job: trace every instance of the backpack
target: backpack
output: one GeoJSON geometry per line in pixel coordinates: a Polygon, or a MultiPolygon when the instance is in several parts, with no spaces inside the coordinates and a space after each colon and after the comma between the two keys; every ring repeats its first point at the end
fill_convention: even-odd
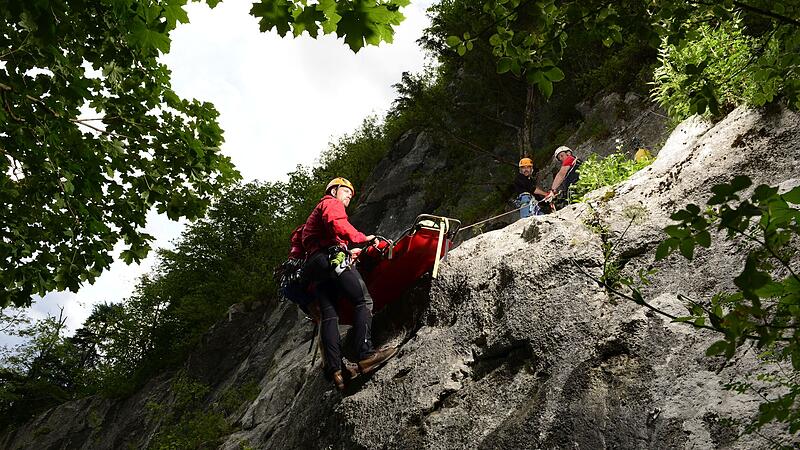
{"type": "Polygon", "coordinates": [[[290,236],[290,249],[288,258],[274,270],[273,277],[278,287],[278,291],[282,301],[288,300],[298,305],[303,312],[310,316],[308,307],[315,299],[313,295],[308,292],[308,283],[303,278],[302,271],[306,256],[305,250],[302,246],[302,234],[304,227],[304,223],[293,231],[290,236]]]}
{"type": "Polygon", "coordinates": [[[273,277],[278,287],[278,291],[282,301],[289,301],[297,305],[314,325],[309,351],[314,350],[311,364],[312,368],[316,358],[316,348],[314,344],[318,331],[319,314],[312,311],[311,304],[316,300],[314,296],[309,290],[309,282],[303,278],[303,268],[307,255],[302,243],[302,235],[305,224],[301,224],[290,234],[290,248],[288,258],[274,270],[273,277]]]}

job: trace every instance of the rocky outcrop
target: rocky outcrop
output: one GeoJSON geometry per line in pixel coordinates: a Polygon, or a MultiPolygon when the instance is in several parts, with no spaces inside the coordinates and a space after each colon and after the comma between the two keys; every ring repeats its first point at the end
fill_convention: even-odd
{"type": "MultiPolygon", "coordinates": [[[[800,114],[778,108],[767,110],[738,109],[716,125],[694,118],[679,125],[662,148],[655,163],[622,184],[593,194],[587,204],[572,205],[553,215],[530,218],[468,240],[448,254],[439,279],[426,280],[399,303],[375,316],[376,341],[400,343],[400,353],[377,373],[356,380],[342,396],[322,377],[308,350],[312,331],[292,305],[273,305],[235,314],[212,329],[183,371],[211,387],[204,402],[210,408],[237,386],[257,382],[256,395],[225,414],[236,428],[222,438],[222,448],[641,448],[761,448],[768,444],[759,435],[738,436],[743,429],[735,420],[748,420],[756,413],[760,398],[724,390],[720,384],[757,369],[757,360],[745,353],[732,366],[703,354],[715,335],[670,322],[640,305],[614,298],[582,271],[598,277],[604,261],[603,240],[614,239],[623,271],[634,273],[643,268],[657,270],[644,294],[657,307],[680,314],[685,310],[676,295],[704,298],[729,286],[743,264],[743,253],[719,240],[688,264],[678,257],[655,263],[652,256],[670,214],[688,202],[701,203],[709,196],[711,185],[745,173],[757,183],[800,183],[800,114]]],[[[106,449],[149,446],[161,426],[158,416],[146,415],[147,403],[174,404],[173,384],[166,375],[125,401],[90,399],[61,405],[0,440],[1,448],[63,448],[106,449]]],[[[389,200],[394,194],[374,188],[367,196],[389,200]]],[[[410,164],[391,164],[384,171],[413,171],[410,164]]],[[[774,438],[780,430],[766,429],[763,436],[774,438]]]]}
{"type": "Polygon", "coordinates": [[[653,154],[657,154],[669,134],[669,121],[664,110],[638,93],[630,92],[623,95],[615,92],[609,93],[601,92],[592,99],[585,100],[576,106],[583,119],[576,132],[569,137],[565,144],[575,150],[577,155],[585,157],[594,152],[604,156],[615,152],[618,146],[632,157],[638,146],[650,149],[653,154]]]}

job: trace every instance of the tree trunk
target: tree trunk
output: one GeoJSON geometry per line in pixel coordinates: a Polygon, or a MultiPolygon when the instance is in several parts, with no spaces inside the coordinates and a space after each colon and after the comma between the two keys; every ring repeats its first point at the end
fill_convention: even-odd
{"type": "Polygon", "coordinates": [[[528,84],[527,89],[526,101],[522,126],[519,131],[519,135],[518,139],[520,147],[520,157],[531,156],[533,155],[531,140],[533,129],[533,125],[535,98],[535,93],[534,86],[528,84]]]}

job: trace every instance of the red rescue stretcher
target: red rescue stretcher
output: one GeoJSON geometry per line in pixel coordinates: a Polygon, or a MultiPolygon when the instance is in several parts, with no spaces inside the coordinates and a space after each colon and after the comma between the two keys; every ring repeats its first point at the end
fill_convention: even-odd
{"type": "MultiPolygon", "coordinates": [[[[437,278],[440,261],[453,246],[453,240],[461,225],[460,220],[431,215],[423,214],[416,218],[413,226],[409,229],[393,244],[383,239],[378,246],[367,247],[360,256],[356,266],[361,274],[373,299],[373,313],[377,312],[398,299],[426,273],[432,270],[432,277],[437,278]]],[[[348,325],[352,324],[353,310],[352,304],[346,299],[340,298],[338,302],[339,323],[348,325]]]]}

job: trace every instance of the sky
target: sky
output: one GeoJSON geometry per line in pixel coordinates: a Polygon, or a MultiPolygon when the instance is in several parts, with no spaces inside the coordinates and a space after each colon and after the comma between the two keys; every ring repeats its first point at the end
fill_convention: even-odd
{"type": "MultiPolygon", "coordinates": [[[[222,152],[231,158],[245,180],[286,180],[286,174],[300,164],[314,164],[321,152],[338,137],[356,130],[366,117],[373,114],[382,116],[397,94],[391,86],[400,81],[403,72],[421,72],[426,62],[425,55],[416,43],[429,21],[424,13],[433,0],[420,0],[401,10],[407,18],[396,30],[394,43],[366,47],[354,54],[335,34],[312,39],[305,35],[298,38],[282,38],[275,32],[259,33],[257,20],[248,14],[252,2],[238,0],[220,3],[214,10],[203,3],[192,3],[187,6],[191,23],[181,25],[171,34],[172,42],[170,52],[161,59],[172,70],[172,87],[181,97],[213,102],[220,113],[219,122],[225,132],[222,152]]],[[[76,293],[55,291],[36,301],[29,313],[35,319],[58,313],[63,306],[69,330],[74,331],[88,317],[93,304],[121,301],[130,296],[140,276],[149,272],[155,263],[154,252],[140,265],[129,265],[117,260],[91,285],[84,286],[76,293]]],[[[179,236],[186,222],[175,222],[151,212],[145,232],[157,237],[152,247],[162,248],[171,246],[170,242],[179,236]]],[[[16,342],[0,334],[0,344],[16,342]]]]}

